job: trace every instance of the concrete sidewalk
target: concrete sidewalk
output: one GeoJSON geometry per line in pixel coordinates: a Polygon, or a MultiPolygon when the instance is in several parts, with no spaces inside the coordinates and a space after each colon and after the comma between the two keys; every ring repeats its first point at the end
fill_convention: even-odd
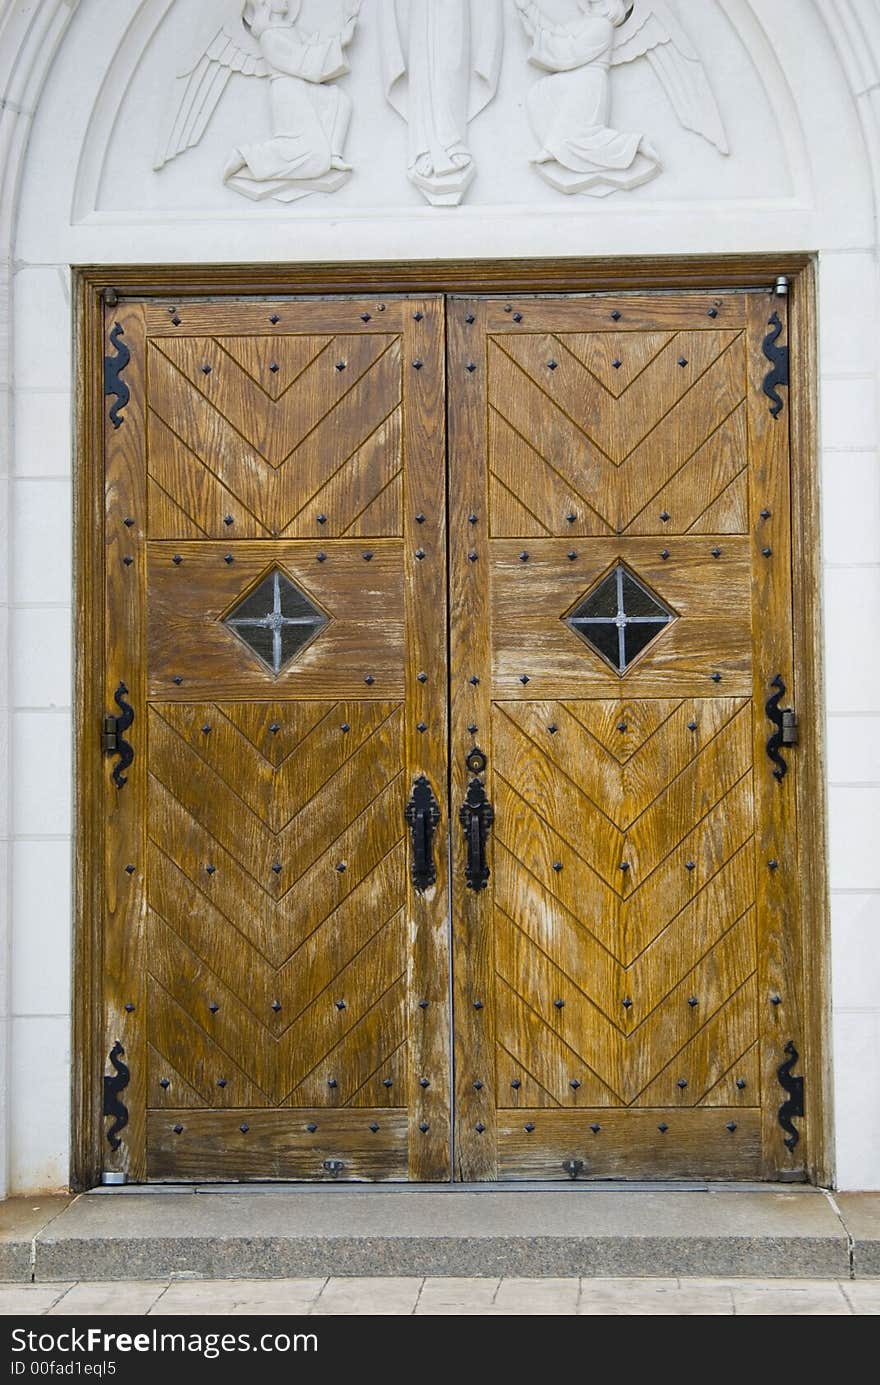
{"type": "Polygon", "coordinates": [[[133,1281],[114,1283],[0,1285],[0,1316],[313,1316],[336,1315],[562,1316],[647,1315],[683,1316],[802,1315],[880,1315],[880,1281],[594,1278],[444,1278],[396,1277],[214,1281],[133,1281]]]}
{"type": "Polygon", "coordinates": [[[84,1281],[166,1281],[183,1276],[210,1280],[366,1278],[516,1278],[715,1277],[848,1280],[880,1275],[880,1194],[832,1195],[814,1188],[759,1185],[574,1185],[509,1187],[291,1186],[140,1188],[100,1190],[73,1198],[19,1199],[0,1204],[0,1282],[48,1284],[84,1281]]]}

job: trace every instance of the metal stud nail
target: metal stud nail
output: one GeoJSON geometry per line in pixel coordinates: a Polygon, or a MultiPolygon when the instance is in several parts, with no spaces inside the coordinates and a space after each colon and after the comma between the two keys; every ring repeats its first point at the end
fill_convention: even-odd
{"type": "Polygon", "coordinates": [[[660,557],[665,561],[670,557],[670,553],[668,549],[663,549],[660,553],[660,557]]]}
{"type": "Polygon", "coordinates": [[[276,314],[274,314],[269,317],[270,324],[277,325],[280,320],[279,316],[276,314]]]}
{"type": "Polygon", "coordinates": [[[617,723],[617,730],[621,733],[625,733],[628,729],[628,724],[624,722],[617,723]]]}
{"type": "Polygon", "coordinates": [[[677,1080],[677,1086],[683,1091],[688,1085],[687,1079],[681,1078],[677,1080]]]}
{"type": "Polygon", "coordinates": [[[523,322],[523,315],[520,311],[513,314],[513,320],[518,323],[523,322]]]}
{"type": "Polygon", "coordinates": [[[530,676],[523,674],[519,680],[523,686],[527,685],[530,681],[530,676]]]}
{"type": "Polygon", "coordinates": [[[272,374],[277,373],[280,369],[280,365],[274,361],[269,364],[269,369],[272,374]]]}
{"type": "Polygon", "coordinates": [[[276,735],[282,729],[280,723],[274,722],[269,726],[269,730],[272,735],[276,735]]]}
{"type": "Polygon", "coordinates": [[[383,1085],[386,1089],[390,1089],[393,1085],[393,1080],[389,1078],[383,1079],[383,1085]]]}
{"type": "Polygon", "coordinates": [[[470,373],[474,373],[477,369],[476,363],[470,361],[466,366],[466,370],[470,373]]]}
{"type": "Polygon", "coordinates": [[[465,321],[468,325],[472,325],[476,319],[474,314],[469,314],[465,317],[465,321]]]}
{"type": "Polygon", "coordinates": [[[671,515],[665,510],[660,513],[659,517],[662,523],[669,522],[671,515]]]}
{"type": "Polygon", "coordinates": [[[555,371],[558,367],[558,362],[554,360],[547,361],[547,366],[551,371],[555,371]]]}
{"type": "Polygon", "coordinates": [[[762,554],[765,558],[769,558],[772,554],[772,550],[769,546],[762,549],[762,554]]]}
{"type": "Polygon", "coordinates": [[[775,1007],[781,1004],[781,997],[778,993],[774,993],[770,998],[771,1002],[775,1007]]]}
{"type": "Polygon", "coordinates": [[[526,1124],[524,1128],[527,1133],[531,1133],[534,1131],[535,1127],[534,1123],[530,1122],[526,1124]]]}
{"type": "Polygon", "coordinates": [[[235,521],[233,515],[227,514],[224,518],[223,522],[227,527],[233,525],[235,521]]]}
{"type": "Polygon", "coordinates": [[[622,872],[628,872],[630,868],[630,863],[625,861],[621,862],[619,867],[622,872]]]}
{"type": "Polygon", "coordinates": [[[365,684],[368,686],[374,686],[376,679],[371,675],[367,675],[364,680],[365,684]]]}
{"type": "Polygon", "coordinates": [[[339,372],[343,372],[347,367],[347,362],[341,361],[336,363],[336,370],[339,372]]]}
{"type": "Polygon", "coordinates": [[[576,522],[577,518],[577,514],[574,512],[569,512],[565,517],[567,523],[572,524],[576,522]]]}
{"type": "Polygon", "coordinates": [[[124,1007],[125,1011],[128,1013],[134,1013],[136,1006],[131,1002],[127,1002],[124,1007]]]}
{"type": "Polygon", "coordinates": [[[239,1127],[241,1133],[246,1134],[249,1132],[250,1127],[246,1122],[242,1122],[239,1127]]]}
{"type": "Polygon", "coordinates": [[[565,1000],[559,998],[554,1001],[554,1007],[560,1010],[565,1007],[565,1000]]]}
{"type": "Polygon", "coordinates": [[[426,1122],[420,1122],[419,1129],[423,1134],[428,1132],[430,1128],[429,1124],[426,1122]]]}
{"type": "Polygon", "coordinates": [[[364,561],[368,562],[372,561],[374,555],[372,551],[367,550],[362,553],[362,557],[364,561]]]}
{"type": "Polygon", "coordinates": [[[419,1001],[419,1008],[425,1011],[429,1006],[430,1002],[424,998],[423,1000],[419,1001]]]}
{"type": "Polygon", "coordinates": [[[326,524],[328,519],[327,515],[322,513],[317,516],[317,522],[320,526],[326,524]]]}
{"type": "Polygon", "coordinates": [[[472,676],[469,681],[472,686],[478,686],[480,682],[479,676],[472,676]]]}
{"type": "Polygon", "coordinates": [[[207,864],[205,867],[206,872],[209,876],[213,876],[214,873],[216,873],[216,867],[212,864],[207,864]]]}
{"type": "Polygon", "coordinates": [[[318,1128],[317,1124],[313,1123],[309,1123],[306,1127],[309,1133],[313,1133],[317,1132],[318,1128]]]}
{"type": "Polygon", "coordinates": [[[207,735],[211,733],[211,725],[206,723],[201,728],[203,734],[207,735]]]}
{"type": "Polygon", "coordinates": [[[768,861],[768,868],[772,871],[776,871],[779,867],[779,861],[774,858],[768,861]]]}
{"type": "Polygon", "coordinates": [[[419,370],[423,369],[424,362],[420,359],[416,358],[413,362],[414,369],[419,370]]]}
{"type": "Polygon", "coordinates": [[[472,722],[468,726],[468,730],[470,734],[475,735],[477,734],[478,728],[477,724],[472,722]]]}
{"type": "Polygon", "coordinates": [[[373,1121],[368,1128],[374,1133],[378,1132],[380,1128],[378,1124],[373,1121]]]}
{"type": "Polygon", "coordinates": [[[716,671],[711,675],[711,679],[714,683],[718,684],[722,681],[722,677],[721,673],[716,671]]]}
{"type": "Polygon", "coordinates": [[[177,326],[181,325],[182,320],[176,313],[171,319],[173,325],[177,326]]]}
{"type": "Polygon", "coordinates": [[[339,862],[336,866],[336,871],[341,874],[346,872],[347,868],[347,863],[343,862],[339,862]]]}
{"type": "Polygon", "coordinates": [[[222,1077],[217,1080],[216,1085],[222,1089],[227,1086],[227,1079],[222,1077]]]}
{"type": "Polygon", "coordinates": [[[602,1127],[597,1123],[592,1123],[590,1127],[591,1131],[595,1134],[599,1133],[602,1127]]]}
{"type": "Polygon", "coordinates": [[[336,1007],[339,1012],[344,1011],[347,1007],[347,1005],[343,998],[335,1002],[336,1007]]]}
{"type": "Polygon", "coordinates": [[[570,550],[567,555],[569,561],[574,561],[578,558],[578,553],[574,550],[570,550]]]}
{"type": "Polygon", "coordinates": [[[732,1133],[737,1129],[737,1123],[732,1120],[726,1124],[726,1129],[732,1133]]]}
{"type": "Polygon", "coordinates": [[[622,1002],[623,1007],[626,1011],[634,1005],[632,1001],[628,996],[622,1002]]]}
{"type": "Polygon", "coordinates": [[[691,720],[688,724],[688,729],[692,731],[692,732],[698,730],[698,724],[695,720],[691,720]]]}
{"type": "Polygon", "coordinates": [[[504,309],[505,313],[509,313],[508,314],[512,313],[513,309],[512,305],[506,305],[504,309]]]}
{"type": "Polygon", "coordinates": [[[721,557],[722,550],[716,546],[711,551],[713,558],[717,559],[721,557]]]}
{"type": "Polygon", "coordinates": [[[430,1081],[426,1078],[422,1078],[419,1082],[420,1087],[423,1089],[427,1089],[430,1085],[430,1081]]]}
{"type": "Polygon", "coordinates": [[[136,870],[135,864],[127,864],[125,868],[126,873],[130,875],[134,874],[136,870]]]}
{"type": "Polygon", "coordinates": [[[134,560],[131,556],[126,556],[122,559],[125,566],[129,567],[133,564],[134,560]]]}
{"type": "Polygon", "coordinates": [[[473,1083],[474,1089],[478,1091],[482,1089],[484,1085],[482,1081],[478,1080],[473,1083]]]}
{"type": "Polygon", "coordinates": [[[235,560],[232,554],[227,554],[224,558],[224,562],[228,565],[232,565],[235,560]]]}
{"type": "Polygon", "coordinates": [[[548,732],[552,735],[557,734],[558,730],[558,726],[555,724],[550,724],[547,728],[548,732]]]}
{"type": "Polygon", "coordinates": [[[616,309],[612,311],[611,316],[612,320],[617,321],[621,319],[622,315],[620,311],[616,309]]]}
{"type": "Polygon", "coordinates": [[[183,560],[182,556],[178,554],[175,554],[172,559],[173,564],[177,566],[182,564],[183,560]]]}
{"type": "Polygon", "coordinates": [[[327,1084],[328,1088],[332,1089],[336,1089],[338,1085],[337,1079],[333,1078],[327,1079],[327,1084]]]}
{"type": "Polygon", "coordinates": [[[424,559],[426,555],[425,550],[420,548],[415,551],[415,555],[416,559],[420,561],[424,559]]]}
{"type": "Polygon", "coordinates": [[[271,1008],[273,1012],[278,1013],[281,1011],[282,1007],[281,1003],[277,999],[271,1003],[271,1008]]]}
{"type": "Polygon", "coordinates": [[[478,561],[478,555],[475,550],[471,550],[468,554],[468,558],[470,562],[474,563],[478,561]]]}
{"type": "Polygon", "coordinates": [[[619,358],[615,358],[611,363],[612,367],[617,370],[621,368],[623,363],[619,358]]]}
{"type": "Polygon", "coordinates": [[[135,520],[131,517],[126,517],[123,521],[124,525],[130,528],[135,524],[135,520]]]}
{"type": "Polygon", "coordinates": [[[422,671],[417,676],[417,681],[423,684],[428,681],[428,676],[426,672],[422,671]]]}
{"type": "Polygon", "coordinates": [[[476,1000],[473,1004],[473,1008],[478,1011],[484,1008],[483,1002],[480,1000],[476,1000]]]}
{"type": "Polygon", "coordinates": [[[552,867],[555,872],[560,873],[563,869],[563,863],[558,861],[554,862],[552,867]]]}
{"type": "Polygon", "coordinates": [[[745,1089],[747,1085],[746,1080],[742,1078],[737,1078],[735,1084],[737,1089],[741,1090],[745,1089]]]}
{"type": "Polygon", "coordinates": [[[576,1078],[571,1080],[569,1084],[572,1089],[575,1090],[579,1089],[582,1083],[576,1078]]]}
{"type": "Polygon", "coordinates": [[[699,1002],[697,996],[691,996],[688,1000],[689,1007],[694,1008],[698,1006],[699,1002]]]}
{"type": "Polygon", "coordinates": [[[478,522],[478,514],[471,512],[468,517],[468,522],[472,525],[476,525],[478,522]]]}
{"type": "Polygon", "coordinates": [[[371,319],[371,314],[368,312],[364,312],[361,316],[361,320],[365,323],[369,322],[371,319]]]}
{"type": "Polygon", "coordinates": [[[276,862],[272,864],[271,869],[277,876],[282,872],[282,866],[280,862],[276,862]]]}
{"type": "Polygon", "coordinates": [[[665,1134],[669,1129],[668,1125],[663,1121],[658,1127],[659,1132],[665,1134]]]}
{"type": "Polygon", "coordinates": [[[478,1122],[475,1127],[476,1131],[481,1134],[485,1131],[486,1127],[482,1122],[478,1122]]]}
{"type": "Polygon", "coordinates": [[[417,322],[421,322],[425,316],[421,311],[417,311],[413,316],[413,320],[417,322]]]}
{"type": "Polygon", "coordinates": [[[692,860],[688,860],[685,864],[687,871],[692,872],[696,867],[696,863],[692,860]]]}
{"type": "Polygon", "coordinates": [[[184,1128],[181,1124],[176,1124],[173,1128],[173,1132],[178,1135],[182,1133],[184,1128]]]}
{"type": "Polygon", "coordinates": [[[419,722],[416,728],[418,732],[422,733],[426,732],[428,728],[427,724],[423,722],[419,722]]]}
{"type": "Polygon", "coordinates": [[[520,561],[524,563],[529,561],[530,555],[527,551],[524,551],[519,554],[520,561]]]}
{"type": "Polygon", "coordinates": [[[521,1089],[521,1082],[518,1078],[511,1081],[511,1085],[512,1089],[517,1090],[521,1089]]]}
{"type": "Polygon", "coordinates": [[[209,363],[204,363],[201,368],[203,374],[207,376],[212,372],[212,367],[209,363]]]}
{"type": "Polygon", "coordinates": [[[426,521],[426,517],[423,512],[419,512],[415,517],[417,523],[422,524],[426,521]]]}
{"type": "Polygon", "coordinates": [[[709,309],[707,314],[710,318],[714,319],[718,317],[718,309],[713,307],[709,309]]]}
{"type": "Polygon", "coordinates": [[[208,1008],[212,1014],[216,1014],[219,1010],[219,1004],[216,1002],[211,1002],[208,1008]]]}
{"type": "Polygon", "coordinates": [[[772,513],[769,509],[765,508],[760,513],[761,519],[766,520],[772,517],[772,513]]]}
{"type": "Polygon", "coordinates": [[[351,730],[350,724],[346,722],[346,723],[341,724],[340,729],[342,733],[347,733],[351,730]]]}
{"type": "Polygon", "coordinates": [[[688,364],[688,360],[683,356],[679,358],[678,363],[681,368],[685,368],[688,364]]]}
{"type": "Polygon", "coordinates": [[[170,1087],[170,1080],[164,1077],[159,1081],[159,1086],[166,1090],[170,1087]]]}

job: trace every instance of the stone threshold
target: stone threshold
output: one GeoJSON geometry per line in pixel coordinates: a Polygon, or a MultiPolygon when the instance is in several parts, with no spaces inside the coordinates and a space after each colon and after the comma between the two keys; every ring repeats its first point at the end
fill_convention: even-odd
{"type": "Polygon", "coordinates": [[[530,1277],[680,1277],[845,1279],[880,1275],[880,1194],[832,1194],[816,1188],[747,1184],[602,1184],[497,1186],[208,1185],[97,1189],[79,1196],[16,1199],[0,1204],[0,1281],[17,1282],[373,1276],[530,1277]]]}

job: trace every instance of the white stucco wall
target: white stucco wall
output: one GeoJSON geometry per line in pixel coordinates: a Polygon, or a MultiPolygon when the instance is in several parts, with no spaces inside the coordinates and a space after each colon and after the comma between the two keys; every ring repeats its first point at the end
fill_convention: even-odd
{"type": "Polygon", "coordinates": [[[202,144],[156,175],[151,169],[153,137],[174,71],[217,8],[216,0],[8,0],[0,21],[0,81],[8,99],[0,114],[0,365],[0,460],[0,753],[11,766],[0,788],[0,1186],[20,1193],[65,1185],[68,1169],[70,1009],[71,731],[71,323],[69,265],[90,263],[349,260],[447,257],[641,255],[802,250],[819,253],[823,521],[833,954],[834,1072],[838,1185],[880,1188],[880,739],[880,470],[878,466],[878,290],[875,176],[880,166],[880,0],[671,0],[704,60],[730,136],[729,159],[679,127],[645,62],[615,73],[615,113],[626,128],[645,129],[660,149],[665,170],[654,183],[601,201],[558,194],[540,182],[526,160],[533,145],[522,103],[534,74],[511,0],[506,0],[506,53],[498,96],[469,132],[480,173],[458,209],[429,208],[406,178],[406,127],[383,102],[375,0],[365,0],[348,79],[356,117],[347,151],[356,173],[341,192],[290,205],[249,203],[221,185],[219,174],[231,143],[266,133],[265,84],[234,78],[202,144]]]}

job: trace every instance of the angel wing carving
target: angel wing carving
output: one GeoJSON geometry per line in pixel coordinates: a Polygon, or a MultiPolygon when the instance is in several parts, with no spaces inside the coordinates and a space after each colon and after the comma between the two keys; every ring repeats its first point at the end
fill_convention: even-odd
{"type": "Polygon", "coordinates": [[[536,0],[514,0],[532,45],[528,61],[548,73],[533,86],[526,97],[529,120],[541,147],[532,161],[543,178],[559,191],[600,196],[641,185],[662,172],[661,157],[646,134],[616,130],[611,123],[611,69],[646,56],[682,126],[703,136],[725,156],[729,151],[722,118],[700,57],[665,0],[578,0],[582,15],[564,26],[553,23],[536,0]]]}
{"type": "Polygon", "coordinates": [[[255,200],[271,197],[288,202],[316,191],[333,192],[344,183],[351,169],[342,156],[351,116],[348,94],[326,85],[350,70],[344,51],[354,36],[361,0],[341,0],[337,27],[328,32],[307,32],[300,23],[301,0],[228,0],[219,30],[177,78],[153,163],[156,171],[200,142],[233,74],[258,77],[273,77],[270,99],[274,136],[258,144],[241,144],[232,151],[223,174],[225,184],[255,200]]]}

